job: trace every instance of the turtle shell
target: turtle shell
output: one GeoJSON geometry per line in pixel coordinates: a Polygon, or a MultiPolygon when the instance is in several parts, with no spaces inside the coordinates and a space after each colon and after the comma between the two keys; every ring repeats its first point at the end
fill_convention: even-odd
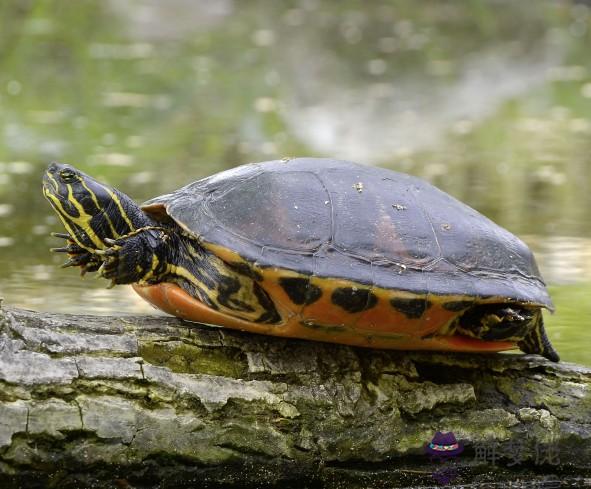
{"type": "MultiPolygon", "coordinates": [[[[411,302],[417,298],[452,297],[447,309],[462,309],[464,302],[519,302],[552,309],[552,304],[531,251],[522,241],[473,209],[421,179],[386,169],[329,159],[301,158],[244,165],[192,183],[172,193],[158,197],[144,204],[144,211],[162,218],[162,209],[181,226],[224,259],[238,261],[275,275],[286,284],[293,281],[286,291],[292,301],[303,304],[328,283],[352,284],[355,294],[356,286],[367,291],[389,291],[389,297],[410,301],[406,313],[422,306],[411,302]]],[[[361,311],[372,300],[368,294],[357,297],[361,311]]],[[[349,308],[355,309],[355,301],[348,297],[349,308]]]]}

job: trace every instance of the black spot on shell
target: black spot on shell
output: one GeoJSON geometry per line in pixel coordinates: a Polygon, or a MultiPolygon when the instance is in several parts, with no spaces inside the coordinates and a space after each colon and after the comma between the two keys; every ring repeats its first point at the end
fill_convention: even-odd
{"type": "Polygon", "coordinates": [[[416,319],[420,318],[429,307],[431,307],[431,303],[425,299],[412,299],[394,298],[389,301],[393,308],[402,313],[407,317],[412,319],[416,319]]]}
{"type": "Polygon", "coordinates": [[[345,287],[346,288],[338,288],[334,290],[331,298],[332,302],[350,313],[357,313],[371,308],[375,306],[377,302],[377,297],[367,289],[361,289],[345,287]]]}
{"type": "Polygon", "coordinates": [[[449,311],[461,311],[471,306],[474,303],[471,301],[451,301],[449,302],[441,304],[443,308],[449,311]]]}
{"type": "Polygon", "coordinates": [[[279,283],[293,303],[299,305],[309,305],[317,301],[321,297],[322,293],[321,289],[319,287],[309,283],[309,279],[305,278],[291,277],[284,277],[279,280],[279,283]]]}

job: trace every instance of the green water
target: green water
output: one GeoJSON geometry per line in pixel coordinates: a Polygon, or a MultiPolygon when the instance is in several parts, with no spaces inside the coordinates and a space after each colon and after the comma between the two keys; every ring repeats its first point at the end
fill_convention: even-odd
{"type": "Polygon", "coordinates": [[[591,365],[591,329],[589,325],[591,276],[591,11],[582,3],[559,2],[467,1],[279,2],[89,1],[80,2],[4,0],[0,4],[0,294],[11,304],[42,310],[124,314],[151,310],[123,286],[107,291],[103,283],[90,277],[81,281],[74,271],[58,269],[59,259],[46,250],[58,244],[48,233],[61,228],[40,193],[40,177],[49,160],[67,161],[117,186],[140,201],[236,164],[296,155],[335,156],[396,169],[424,177],[474,207],[523,238],[534,250],[556,305],[556,314],[547,317],[551,338],[564,360],[591,365]]]}

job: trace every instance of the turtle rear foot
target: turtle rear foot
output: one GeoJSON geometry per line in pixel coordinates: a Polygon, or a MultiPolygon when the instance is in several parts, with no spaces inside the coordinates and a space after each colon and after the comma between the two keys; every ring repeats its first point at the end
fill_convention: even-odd
{"type": "Polygon", "coordinates": [[[513,341],[524,353],[535,353],[555,362],[559,361],[559,356],[550,343],[544,328],[541,309],[513,304],[482,304],[473,307],[460,316],[455,325],[455,333],[487,341],[513,341]]]}
{"type": "Polygon", "coordinates": [[[520,341],[518,343],[519,348],[525,353],[532,353],[541,355],[551,361],[556,362],[560,361],[560,358],[558,354],[551,344],[549,339],[546,334],[543,322],[540,316],[540,319],[536,326],[530,330],[528,334],[520,341]]]}
{"type": "Polygon", "coordinates": [[[492,303],[474,306],[458,318],[456,326],[458,333],[488,341],[520,341],[527,336],[530,331],[535,328],[541,318],[541,311],[513,305],[492,303]]]}

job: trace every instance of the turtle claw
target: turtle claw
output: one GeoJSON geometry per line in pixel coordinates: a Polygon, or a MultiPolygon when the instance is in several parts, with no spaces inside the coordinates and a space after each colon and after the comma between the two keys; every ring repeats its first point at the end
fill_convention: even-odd
{"type": "Polygon", "coordinates": [[[105,278],[105,267],[107,262],[105,261],[102,262],[102,263],[96,271],[97,273],[96,277],[99,278],[105,278]]]}
{"type": "Polygon", "coordinates": [[[109,257],[113,257],[118,255],[121,248],[121,246],[117,246],[117,245],[105,250],[105,256],[109,257]]]}
{"type": "MultiPolygon", "coordinates": [[[[118,284],[134,283],[138,279],[129,272],[136,272],[137,268],[134,263],[128,264],[127,260],[130,253],[125,251],[129,243],[121,239],[116,240],[104,239],[105,243],[112,246],[103,250],[98,251],[97,256],[102,262],[97,269],[97,276],[111,281],[110,285],[106,288],[111,288],[118,284]]],[[[131,254],[135,259],[135,255],[131,254]]]]}
{"type": "Polygon", "coordinates": [[[65,247],[62,247],[50,248],[50,252],[59,253],[67,253],[71,251],[70,245],[65,247]]]}
{"type": "Polygon", "coordinates": [[[88,272],[94,272],[98,271],[101,265],[97,262],[96,261],[92,261],[80,266],[80,274],[83,278],[88,272]]]}
{"type": "Polygon", "coordinates": [[[57,247],[50,248],[50,252],[59,253],[66,253],[70,255],[70,259],[77,259],[81,260],[75,263],[80,266],[85,259],[90,260],[92,257],[92,253],[85,249],[75,242],[70,234],[53,232],[52,231],[51,236],[66,240],[65,246],[57,247]]]}
{"type": "Polygon", "coordinates": [[[69,251],[69,256],[66,262],[60,266],[63,268],[66,268],[74,266],[79,266],[87,271],[95,271],[98,267],[97,260],[95,256],[90,252],[86,252],[74,254],[69,251]]]}
{"type": "Polygon", "coordinates": [[[76,260],[73,258],[69,258],[66,262],[61,265],[61,268],[66,268],[78,265],[77,260],[76,260]]]}
{"type": "Polygon", "coordinates": [[[95,260],[96,261],[92,261],[85,264],[84,268],[85,272],[97,272],[100,267],[102,263],[98,262],[95,260]]]}
{"type": "Polygon", "coordinates": [[[66,240],[65,246],[50,248],[50,251],[56,253],[65,253],[68,255],[66,261],[60,266],[63,268],[78,266],[80,267],[80,273],[83,277],[88,272],[93,272],[99,269],[101,262],[100,253],[96,252],[101,250],[89,251],[83,248],[74,241],[70,234],[53,232],[52,231],[51,236],[66,240]]]}
{"type": "Polygon", "coordinates": [[[104,250],[95,250],[94,253],[100,256],[105,257],[109,257],[117,255],[119,251],[121,248],[121,246],[115,245],[114,247],[108,248],[104,250]]]}
{"type": "Polygon", "coordinates": [[[117,261],[111,254],[105,258],[100,266],[97,270],[97,275],[103,278],[112,279],[117,267],[117,261]]]}
{"type": "Polygon", "coordinates": [[[109,280],[108,290],[119,284],[138,282],[146,272],[142,270],[150,271],[151,261],[139,256],[134,251],[140,246],[137,242],[138,236],[126,237],[117,239],[103,238],[103,242],[106,248],[100,249],[86,249],[75,243],[69,235],[60,233],[52,233],[57,236],[68,240],[65,246],[52,249],[52,251],[60,253],[67,253],[69,259],[61,266],[65,268],[75,266],[80,266],[80,275],[84,276],[89,272],[96,272],[96,277],[109,280]]]}

